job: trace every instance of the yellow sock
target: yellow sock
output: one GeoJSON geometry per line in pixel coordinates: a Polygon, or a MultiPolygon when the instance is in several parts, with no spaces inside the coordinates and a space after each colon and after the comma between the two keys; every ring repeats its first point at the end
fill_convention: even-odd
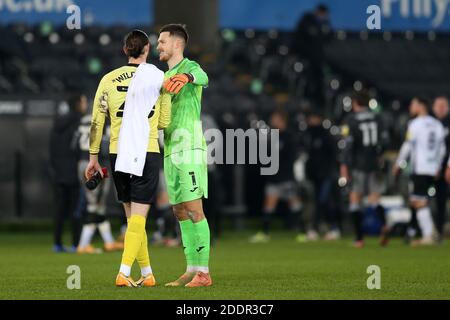
{"type": "Polygon", "coordinates": [[[121,262],[122,266],[128,266],[131,270],[131,267],[136,257],[141,246],[144,235],[145,230],[146,218],[142,216],[138,215],[131,215],[128,224],[127,230],[125,234],[124,249],[121,262]]]}
{"type": "Polygon", "coordinates": [[[144,229],[144,233],[141,245],[136,257],[136,259],[141,269],[141,272],[142,276],[146,276],[152,272],[150,265],[150,259],[148,249],[148,243],[147,234],[145,230],[144,229]]]}

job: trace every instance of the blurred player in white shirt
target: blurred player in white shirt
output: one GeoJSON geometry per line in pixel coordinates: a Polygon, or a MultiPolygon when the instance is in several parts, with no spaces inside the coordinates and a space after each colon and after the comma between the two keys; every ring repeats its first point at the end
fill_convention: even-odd
{"type": "Polygon", "coordinates": [[[408,160],[411,166],[411,178],[410,205],[412,213],[412,220],[417,213],[417,221],[422,233],[422,239],[412,242],[412,245],[429,245],[434,244],[434,225],[429,205],[430,190],[434,183],[435,178],[438,176],[441,166],[442,160],[445,154],[445,132],[442,123],[429,115],[429,105],[427,100],[422,98],[417,97],[412,100],[410,107],[410,115],[416,118],[410,122],[405,141],[402,146],[398,157],[393,169],[393,174],[398,175],[400,169],[405,168],[408,160]]]}

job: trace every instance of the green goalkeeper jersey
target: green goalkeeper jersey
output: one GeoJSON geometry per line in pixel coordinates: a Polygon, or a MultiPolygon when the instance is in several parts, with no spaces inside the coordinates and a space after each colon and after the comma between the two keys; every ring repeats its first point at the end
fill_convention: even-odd
{"type": "Polygon", "coordinates": [[[187,83],[178,94],[173,95],[172,100],[172,112],[170,125],[164,131],[164,157],[184,150],[199,149],[206,150],[206,143],[204,138],[200,119],[201,109],[201,100],[203,87],[208,86],[208,76],[197,63],[186,58],[164,74],[166,79],[177,74],[190,73],[194,78],[193,83],[187,83]]]}

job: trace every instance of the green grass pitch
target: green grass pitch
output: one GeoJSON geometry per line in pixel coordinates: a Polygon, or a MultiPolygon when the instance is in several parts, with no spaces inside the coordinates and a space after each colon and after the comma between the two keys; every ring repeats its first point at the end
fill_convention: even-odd
{"type": "MultiPolygon", "coordinates": [[[[0,299],[172,299],[262,299],[266,300],[289,299],[450,299],[450,245],[447,241],[441,246],[422,248],[413,248],[405,246],[400,239],[394,239],[388,248],[379,248],[376,239],[368,239],[365,249],[350,248],[350,238],[334,242],[295,243],[293,233],[275,233],[269,244],[248,244],[248,233],[226,233],[211,249],[211,270],[214,286],[206,288],[166,288],[163,284],[175,279],[185,270],[184,258],[181,248],[163,248],[149,246],[152,265],[158,284],[152,288],[115,288],[114,283],[121,257],[121,253],[108,253],[97,255],[56,254],[51,251],[51,235],[38,233],[31,234],[15,233],[9,234],[1,233],[0,238],[0,299]],[[69,276],[66,272],[68,265],[78,265],[81,269],[81,290],[67,290],[66,281],[69,276]],[[381,290],[371,290],[367,289],[367,280],[370,275],[366,272],[369,265],[378,265],[381,269],[381,290]]],[[[133,270],[133,277],[139,276],[136,263],[133,270]]]]}

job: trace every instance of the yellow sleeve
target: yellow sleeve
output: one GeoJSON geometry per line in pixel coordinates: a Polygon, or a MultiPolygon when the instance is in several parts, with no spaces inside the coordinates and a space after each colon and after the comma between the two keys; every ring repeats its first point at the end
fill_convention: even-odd
{"type": "Polygon", "coordinates": [[[106,81],[104,76],[100,82],[93,102],[93,107],[91,124],[90,131],[90,135],[89,154],[98,154],[100,151],[100,147],[102,140],[103,130],[108,110],[103,106],[101,104],[101,100],[104,94],[108,94],[107,93],[106,81]]]}
{"type": "Polygon", "coordinates": [[[349,136],[350,132],[349,126],[347,125],[343,125],[341,128],[341,135],[345,137],[349,136]]]}
{"type": "Polygon", "coordinates": [[[413,140],[413,134],[410,128],[409,130],[408,128],[405,139],[407,141],[409,141],[413,140]]]}
{"type": "Polygon", "coordinates": [[[156,103],[158,107],[158,103],[159,105],[160,111],[160,115],[158,121],[158,129],[162,129],[166,128],[170,125],[171,117],[171,106],[172,108],[171,98],[172,96],[168,93],[162,93],[159,97],[156,103]]]}

